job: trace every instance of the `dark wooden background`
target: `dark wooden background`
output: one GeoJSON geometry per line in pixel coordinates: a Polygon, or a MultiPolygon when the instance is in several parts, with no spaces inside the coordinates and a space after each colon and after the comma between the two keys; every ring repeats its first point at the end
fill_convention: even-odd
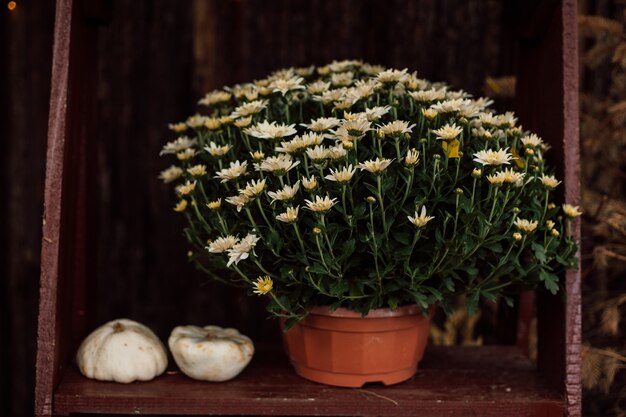
{"type": "MultiPolygon", "coordinates": [[[[224,1],[156,1],[122,0],[112,2],[113,18],[107,22],[106,13],[100,16],[100,41],[98,45],[98,134],[93,139],[98,154],[89,173],[95,177],[94,225],[97,237],[93,239],[94,260],[90,281],[99,295],[93,325],[124,316],[144,322],[165,339],[173,326],[184,323],[237,325],[257,340],[276,338],[275,324],[262,314],[262,300],[248,300],[231,290],[210,284],[186,262],[180,220],[171,209],[175,201],[170,187],[162,185],[155,177],[170,162],[158,157],[159,149],[170,135],[166,123],[181,120],[194,111],[196,101],[209,89],[264,76],[273,69],[295,65],[323,64],[333,59],[360,58],[370,62],[418,71],[421,77],[445,81],[480,96],[485,77],[514,73],[514,21],[518,10],[510,3],[497,0],[430,0],[417,2],[392,0],[224,1]]],[[[3,0],[0,5],[0,191],[0,415],[31,415],[32,407],[41,218],[54,5],[52,1],[18,1],[16,10],[9,13],[3,0]]]]}

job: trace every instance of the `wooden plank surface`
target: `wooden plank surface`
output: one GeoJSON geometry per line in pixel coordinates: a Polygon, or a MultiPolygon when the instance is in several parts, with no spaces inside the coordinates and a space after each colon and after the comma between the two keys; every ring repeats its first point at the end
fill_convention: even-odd
{"type": "Polygon", "coordinates": [[[295,375],[281,349],[267,347],[260,349],[250,366],[235,380],[224,383],[206,383],[194,381],[174,370],[152,381],[127,385],[87,380],[74,368],[67,371],[55,396],[54,414],[82,413],[156,414],[285,415],[468,416],[562,416],[564,404],[560,395],[547,389],[534,370],[533,366],[516,347],[508,346],[462,347],[448,348],[432,346],[428,348],[421,368],[413,379],[392,387],[373,384],[360,389],[335,388],[307,381],[295,375]]]}

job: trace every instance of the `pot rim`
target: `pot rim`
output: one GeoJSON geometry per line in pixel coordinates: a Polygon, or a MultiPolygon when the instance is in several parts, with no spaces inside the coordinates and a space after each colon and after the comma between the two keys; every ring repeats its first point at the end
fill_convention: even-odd
{"type": "MultiPolygon", "coordinates": [[[[418,315],[422,316],[422,310],[416,304],[412,304],[399,307],[394,310],[390,308],[371,309],[365,317],[359,312],[342,307],[337,308],[336,310],[332,311],[329,306],[318,306],[314,307],[309,311],[309,315],[329,316],[333,317],[354,318],[362,319],[373,318],[379,318],[396,317],[412,315],[418,315]]],[[[434,309],[432,305],[429,309],[431,316],[434,309]]]]}

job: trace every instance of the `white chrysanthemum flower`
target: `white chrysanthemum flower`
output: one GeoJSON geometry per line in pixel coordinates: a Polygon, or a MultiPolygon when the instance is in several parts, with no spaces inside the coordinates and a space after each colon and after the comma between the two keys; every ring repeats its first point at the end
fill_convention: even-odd
{"type": "Polygon", "coordinates": [[[195,149],[191,148],[187,148],[187,149],[181,151],[177,153],[176,154],[177,159],[183,161],[188,160],[192,158],[197,155],[197,153],[195,149]]]}
{"type": "Polygon", "coordinates": [[[497,172],[499,173],[491,174],[486,176],[487,179],[490,184],[498,186],[503,184],[505,179],[503,172],[497,172]]]}
{"type": "Polygon", "coordinates": [[[413,148],[408,151],[404,161],[405,165],[410,166],[414,166],[418,163],[419,157],[419,153],[420,152],[413,148]]]}
{"type": "Polygon", "coordinates": [[[415,71],[410,74],[404,82],[404,84],[408,90],[426,90],[431,88],[431,83],[428,81],[417,77],[417,72],[415,71]]]}
{"type": "Polygon", "coordinates": [[[483,165],[489,165],[498,166],[504,164],[510,164],[509,160],[513,159],[511,154],[507,152],[509,148],[501,149],[496,151],[492,150],[483,150],[478,152],[473,155],[475,157],[473,160],[483,165]]]}
{"type": "Polygon", "coordinates": [[[262,111],[266,108],[268,104],[268,100],[257,100],[245,103],[235,108],[235,109],[230,115],[231,119],[236,119],[254,115],[262,111]]]}
{"type": "Polygon", "coordinates": [[[430,102],[435,101],[444,100],[446,96],[446,88],[438,89],[432,88],[428,90],[416,91],[409,92],[409,94],[415,101],[420,102],[430,102]]]}
{"type": "Polygon", "coordinates": [[[462,127],[458,126],[454,123],[452,125],[448,124],[438,129],[432,131],[437,137],[437,139],[444,140],[448,141],[456,138],[463,131],[462,127]]]}
{"type": "Polygon", "coordinates": [[[225,91],[220,90],[216,90],[206,94],[198,103],[202,105],[209,106],[229,101],[232,98],[232,94],[225,91]]]}
{"type": "Polygon", "coordinates": [[[273,72],[268,78],[270,82],[278,79],[282,79],[285,80],[291,78],[295,76],[295,71],[293,67],[289,67],[291,68],[287,68],[279,69],[273,72]]]}
{"type": "Polygon", "coordinates": [[[235,126],[241,129],[248,127],[251,124],[252,120],[252,116],[247,116],[249,117],[245,117],[239,118],[237,119],[233,122],[235,126]]]}
{"type": "Polygon", "coordinates": [[[191,192],[195,190],[196,185],[196,181],[192,182],[191,183],[188,179],[185,183],[178,186],[175,189],[178,194],[182,196],[190,194],[191,192]]]}
{"type": "Polygon", "coordinates": [[[343,110],[345,111],[349,109],[353,106],[353,102],[350,100],[346,100],[348,99],[344,100],[338,101],[334,103],[334,108],[338,110],[343,110]]]}
{"type": "Polygon", "coordinates": [[[313,200],[305,200],[307,206],[306,208],[314,212],[319,212],[324,213],[330,210],[337,202],[337,198],[332,198],[332,199],[328,196],[323,197],[319,196],[315,196],[313,200]]]}
{"type": "Polygon", "coordinates": [[[337,73],[333,73],[331,76],[331,84],[334,86],[347,86],[351,85],[354,77],[354,73],[349,71],[347,72],[337,73]]]}
{"type": "Polygon", "coordinates": [[[187,125],[192,128],[198,128],[203,127],[208,117],[197,114],[194,115],[190,116],[186,121],[187,125]]]}
{"type": "Polygon", "coordinates": [[[346,98],[354,103],[362,99],[370,97],[374,95],[376,91],[378,85],[375,80],[371,79],[365,80],[358,80],[355,82],[353,87],[349,89],[346,93],[346,98]]]}
{"type": "Polygon", "coordinates": [[[269,157],[265,159],[259,163],[254,164],[255,169],[258,171],[272,172],[278,174],[282,174],[292,169],[301,163],[299,160],[294,162],[292,157],[288,154],[280,154],[280,155],[269,157]]]}
{"type": "Polygon", "coordinates": [[[183,199],[178,202],[174,208],[174,211],[179,212],[181,212],[185,211],[188,205],[188,203],[187,201],[183,199]]]}
{"type": "Polygon", "coordinates": [[[247,204],[251,202],[250,197],[249,199],[246,195],[240,194],[241,195],[227,197],[225,200],[230,204],[236,206],[237,212],[240,212],[247,204]]]}
{"type": "Polygon", "coordinates": [[[581,215],[583,212],[579,210],[579,206],[575,206],[567,203],[562,206],[564,214],[568,217],[573,218],[581,215]]]}
{"type": "Polygon", "coordinates": [[[315,69],[315,65],[310,65],[312,66],[304,67],[299,67],[295,69],[296,76],[297,75],[302,77],[306,77],[312,75],[315,69]]]}
{"type": "Polygon", "coordinates": [[[344,100],[347,89],[344,87],[326,91],[320,95],[313,95],[313,100],[320,101],[324,104],[329,104],[340,101],[344,100]]]}
{"type": "Polygon", "coordinates": [[[173,141],[168,143],[161,149],[160,155],[169,154],[175,154],[179,152],[187,149],[197,144],[197,139],[191,139],[186,136],[182,136],[173,141]]]}
{"type": "Polygon", "coordinates": [[[496,122],[498,127],[513,127],[517,121],[518,120],[515,116],[513,112],[507,112],[503,114],[501,114],[496,116],[496,122]]]}
{"type": "Polygon", "coordinates": [[[372,76],[374,76],[382,72],[386,69],[384,66],[380,65],[375,65],[364,63],[361,68],[361,71],[366,74],[372,76]]]}
{"type": "Polygon", "coordinates": [[[376,81],[382,84],[391,83],[396,83],[405,81],[409,76],[407,73],[407,69],[406,68],[402,70],[390,69],[381,72],[375,77],[376,81]]]}
{"type": "Polygon", "coordinates": [[[374,106],[376,107],[369,108],[364,110],[364,115],[367,120],[371,122],[377,121],[383,116],[387,114],[391,110],[391,106],[374,106]]]}
{"type": "Polygon", "coordinates": [[[313,148],[310,148],[306,150],[306,154],[312,161],[317,162],[322,161],[328,158],[329,156],[329,151],[327,147],[321,146],[318,145],[313,148]]]}
{"type": "Polygon", "coordinates": [[[535,134],[531,134],[521,138],[521,140],[522,144],[526,147],[542,147],[543,143],[542,139],[540,138],[535,134]]]}
{"type": "Polygon", "coordinates": [[[164,183],[170,183],[181,177],[183,173],[183,170],[179,167],[173,165],[168,168],[160,173],[158,178],[163,180],[164,183]]]}
{"type": "Polygon", "coordinates": [[[415,126],[415,124],[409,124],[409,122],[400,120],[396,120],[383,125],[378,128],[378,135],[381,137],[390,136],[394,137],[398,137],[411,132],[415,126]]]}
{"type": "Polygon", "coordinates": [[[276,201],[289,201],[293,199],[297,193],[299,189],[300,181],[297,181],[293,186],[285,185],[282,189],[275,192],[269,191],[268,194],[269,197],[272,198],[272,204],[276,201]]]}
{"type": "Polygon", "coordinates": [[[200,164],[187,168],[187,172],[191,175],[195,177],[199,177],[205,175],[207,171],[206,169],[206,165],[200,164]]]}
{"type": "Polygon", "coordinates": [[[368,131],[372,130],[371,126],[371,122],[364,118],[360,118],[353,120],[349,120],[343,121],[340,127],[333,132],[336,139],[342,140],[347,140],[351,141],[353,140],[362,138],[368,131]]]}
{"type": "Polygon", "coordinates": [[[341,184],[349,182],[352,178],[356,171],[352,164],[351,164],[346,167],[339,169],[330,169],[330,174],[325,176],[325,179],[336,182],[341,184]]]}
{"type": "Polygon", "coordinates": [[[546,188],[553,189],[555,188],[562,182],[557,180],[554,176],[547,175],[543,174],[539,179],[546,188]]]}
{"type": "Polygon", "coordinates": [[[492,112],[481,112],[479,114],[478,112],[475,122],[476,122],[480,125],[492,126],[496,126],[497,124],[497,119],[492,112]]]}
{"type": "Polygon", "coordinates": [[[487,140],[492,139],[493,135],[491,131],[487,130],[483,127],[482,126],[478,128],[472,128],[471,134],[475,137],[482,138],[487,140]]]}
{"type": "Polygon", "coordinates": [[[521,231],[525,232],[526,233],[531,233],[537,228],[538,222],[533,220],[528,220],[520,218],[516,218],[514,223],[517,228],[521,231]]]}
{"type": "Polygon", "coordinates": [[[275,217],[278,220],[285,223],[293,223],[297,220],[299,212],[299,206],[295,207],[288,207],[286,211],[286,212],[280,214],[275,217]]]}
{"type": "Polygon", "coordinates": [[[324,140],[324,135],[320,133],[311,132],[307,132],[303,134],[300,137],[304,144],[308,147],[319,145],[321,145],[324,140]]]}
{"type": "Polygon", "coordinates": [[[474,100],[474,103],[477,107],[481,109],[481,111],[490,106],[495,102],[490,98],[488,97],[481,97],[479,98],[474,100]]]}
{"type": "Polygon", "coordinates": [[[344,146],[333,146],[328,149],[328,151],[327,155],[329,159],[334,160],[339,160],[345,158],[347,154],[347,151],[344,146]]]}
{"type": "Polygon", "coordinates": [[[305,127],[315,132],[324,132],[337,126],[341,123],[340,119],[332,117],[324,118],[326,117],[322,117],[317,119],[311,120],[309,124],[300,124],[305,127]]]}
{"type": "Polygon", "coordinates": [[[204,150],[210,154],[211,156],[218,157],[225,155],[232,147],[232,146],[228,144],[223,146],[219,146],[213,142],[211,142],[206,147],[205,145],[204,150]]]}
{"type": "Polygon", "coordinates": [[[482,108],[476,104],[475,100],[466,100],[460,107],[458,114],[461,117],[465,117],[466,119],[470,119],[474,118],[481,112],[482,108]]]}
{"type": "Polygon", "coordinates": [[[253,282],[253,293],[260,295],[264,295],[272,291],[273,287],[273,281],[269,275],[259,276],[256,281],[253,282]]]}
{"type": "Polygon", "coordinates": [[[269,139],[281,139],[296,134],[295,124],[288,125],[284,124],[276,124],[276,122],[270,122],[264,121],[243,130],[247,134],[256,138],[269,139]]]}
{"type": "Polygon", "coordinates": [[[413,224],[418,228],[422,228],[426,226],[428,222],[429,222],[436,217],[432,216],[427,216],[426,210],[426,206],[422,206],[421,209],[421,213],[418,214],[419,209],[416,209],[414,216],[414,217],[411,216],[407,216],[409,221],[413,224]]]}
{"type": "Polygon", "coordinates": [[[255,152],[250,152],[251,157],[256,161],[259,161],[265,158],[265,153],[261,151],[253,151],[255,152]]]}
{"type": "Polygon", "coordinates": [[[330,82],[325,82],[321,80],[316,81],[306,86],[307,91],[311,94],[318,95],[320,95],[329,90],[330,86],[330,82]]]}
{"type": "Polygon", "coordinates": [[[235,161],[231,162],[229,168],[225,168],[221,170],[216,172],[215,178],[221,179],[222,183],[235,179],[247,173],[247,161],[239,162],[241,161],[235,161]]]}
{"type": "Polygon", "coordinates": [[[314,190],[317,186],[318,184],[315,176],[311,176],[310,178],[302,177],[302,183],[305,189],[309,191],[314,190]]]}
{"type": "Polygon", "coordinates": [[[346,60],[338,61],[334,60],[333,62],[327,65],[328,69],[332,72],[343,72],[353,67],[359,67],[362,65],[362,61],[358,60],[346,60]]]}
{"type": "Polygon", "coordinates": [[[523,179],[525,175],[524,173],[516,172],[511,168],[509,168],[502,171],[502,174],[504,178],[504,182],[510,184],[512,184],[518,186],[522,185],[523,179]]]}
{"type": "Polygon", "coordinates": [[[222,200],[221,198],[216,199],[218,200],[211,201],[205,204],[211,210],[216,210],[220,208],[221,208],[222,200]]]}
{"type": "Polygon", "coordinates": [[[298,152],[306,148],[306,146],[300,139],[300,138],[296,136],[291,141],[281,142],[280,146],[274,147],[276,152],[289,154],[298,152]]]}
{"type": "Polygon", "coordinates": [[[372,173],[377,174],[381,173],[392,163],[393,159],[381,159],[377,157],[375,160],[369,160],[358,164],[358,168],[368,171],[372,173]]]}
{"type": "Polygon", "coordinates": [[[204,248],[211,253],[223,253],[231,249],[234,245],[238,243],[239,239],[236,237],[231,235],[227,235],[229,236],[220,237],[210,242],[207,247],[204,248]]]}
{"type": "Polygon", "coordinates": [[[284,95],[291,91],[305,89],[304,84],[303,86],[304,79],[298,76],[294,76],[287,79],[277,79],[271,82],[268,88],[272,90],[272,92],[276,93],[280,93],[284,95]]]}
{"type": "Polygon", "coordinates": [[[255,197],[262,193],[265,188],[266,182],[265,178],[262,180],[252,180],[246,184],[245,188],[239,190],[240,193],[250,199],[255,197]]]}
{"type": "Polygon", "coordinates": [[[461,99],[470,98],[473,96],[463,90],[451,90],[446,92],[446,99],[461,99]]]}
{"type": "Polygon", "coordinates": [[[210,118],[206,118],[205,121],[204,126],[208,128],[210,130],[217,130],[222,126],[222,122],[221,118],[211,117],[210,118]]]}
{"type": "Polygon", "coordinates": [[[441,114],[461,111],[466,105],[471,104],[471,100],[464,99],[458,98],[460,99],[451,99],[439,102],[430,106],[430,108],[434,110],[437,114],[441,114]]]}
{"type": "Polygon", "coordinates": [[[428,119],[433,119],[438,115],[437,111],[431,108],[427,108],[429,109],[422,109],[422,113],[425,118],[428,119]]]}
{"type": "Polygon", "coordinates": [[[260,238],[253,234],[248,234],[248,235],[235,244],[232,248],[228,250],[229,260],[226,267],[230,267],[233,263],[238,264],[239,261],[247,259],[249,257],[249,253],[253,250],[260,238]]]}
{"type": "Polygon", "coordinates": [[[323,135],[311,132],[309,132],[299,136],[294,137],[291,141],[287,142],[281,142],[281,146],[275,148],[275,152],[290,153],[295,153],[303,150],[311,146],[318,145],[322,143],[324,139],[323,135]]]}
{"type": "Polygon", "coordinates": [[[168,128],[173,131],[177,133],[181,133],[185,131],[188,127],[186,123],[184,122],[180,122],[178,123],[168,124],[168,128]]]}

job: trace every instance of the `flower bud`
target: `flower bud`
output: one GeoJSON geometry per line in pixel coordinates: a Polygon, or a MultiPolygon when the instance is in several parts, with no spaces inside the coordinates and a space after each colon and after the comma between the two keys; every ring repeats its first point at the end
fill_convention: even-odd
{"type": "Polygon", "coordinates": [[[472,177],[476,178],[480,178],[482,174],[482,170],[477,168],[474,168],[472,172],[472,177]]]}
{"type": "Polygon", "coordinates": [[[515,232],[514,234],[513,232],[513,237],[516,241],[520,241],[522,238],[522,237],[521,233],[517,232],[515,232]]]}
{"type": "Polygon", "coordinates": [[[368,196],[366,199],[368,203],[372,204],[376,202],[376,198],[372,196],[368,196]]]}
{"type": "Polygon", "coordinates": [[[551,232],[552,236],[557,237],[561,234],[559,232],[556,228],[552,228],[554,229],[551,229],[551,232]]]}
{"type": "Polygon", "coordinates": [[[313,228],[313,232],[315,235],[319,235],[321,233],[321,229],[317,227],[315,227],[313,228]]]}
{"type": "Polygon", "coordinates": [[[463,190],[461,188],[457,188],[456,187],[455,192],[457,195],[461,195],[463,194],[463,190]]]}

